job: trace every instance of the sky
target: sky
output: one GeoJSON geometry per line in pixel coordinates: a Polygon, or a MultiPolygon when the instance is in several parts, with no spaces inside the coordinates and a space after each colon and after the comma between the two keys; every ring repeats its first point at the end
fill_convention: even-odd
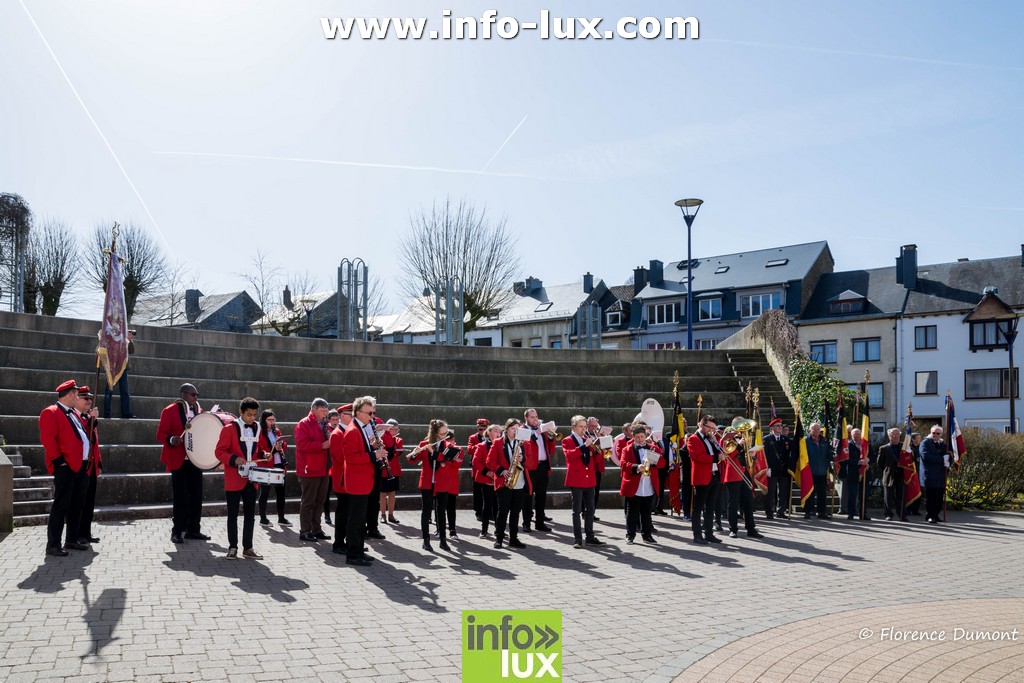
{"type": "MultiPolygon", "coordinates": [[[[577,281],[588,271],[612,285],[625,283],[637,265],[686,258],[686,229],[675,200],[693,196],[705,200],[691,234],[694,258],[827,239],[839,271],[892,265],[901,244],[917,243],[921,264],[1016,255],[1024,238],[1024,47],[1024,4],[1017,0],[970,2],[932,0],[874,1],[511,2],[504,6],[473,2],[270,1],[0,0],[0,191],[23,195],[38,221],[56,217],[84,238],[97,225],[131,221],[153,231],[171,263],[185,263],[206,295],[240,290],[258,248],[286,273],[310,272],[328,290],[341,260],[361,258],[384,284],[391,309],[401,308],[399,244],[415,214],[448,197],[467,200],[509,224],[524,271],[552,285],[577,281]],[[558,16],[604,17],[602,31],[623,15],[697,18],[699,40],[543,40],[533,31],[508,40],[326,40],[321,17],[426,17],[438,29],[444,9],[456,16],[479,16],[491,8],[523,22],[536,20],[543,8],[558,16]]],[[[98,291],[64,313],[98,318],[103,299],[98,291]]]]}

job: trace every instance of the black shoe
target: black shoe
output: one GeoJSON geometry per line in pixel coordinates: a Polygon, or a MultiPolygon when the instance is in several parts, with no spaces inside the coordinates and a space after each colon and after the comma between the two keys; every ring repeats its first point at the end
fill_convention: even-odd
{"type": "Polygon", "coordinates": [[[735,531],[730,531],[729,534],[728,534],[730,538],[737,538],[738,536],[737,532],[735,531]]]}
{"type": "Polygon", "coordinates": [[[87,536],[82,539],[80,539],[80,542],[97,543],[100,541],[100,538],[95,536],[87,536]]]}
{"type": "Polygon", "coordinates": [[[483,518],[482,513],[478,512],[475,515],[476,520],[479,521],[483,521],[483,518]]]}
{"type": "Polygon", "coordinates": [[[766,519],[772,520],[776,516],[772,513],[768,512],[767,514],[766,512],[766,519]]]}
{"type": "Polygon", "coordinates": [[[291,522],[289,521],[285,518],[281,517],[278,521],[278,524],[282,526],[291,526],[291,522]]]}
{"type": "Polygon", "coordinates": [[[633,545],[635,541],[634,542],[634,537],[627,536],[627,540],[626,541],[627,545],[633,545]]]}
{"type": "Polygon", "coordinates": [[[530,523],[524,523],[522,526],[522,530],[529,533],[532,532],[531,525],[530,523]]]}
{"type": "Polygon", "coordinates": [[[382,540],[386,538],[381,532],[377,531],[372,531],[374,532],[366,534],[366,538],[378,539],[382,540]]]}
{"type": "Polygon", "coordinates": [[[789,519],[789,514],[784,511],[778,511],[776,514],[777,517],[781,519],[789,519]]]}
{"type": "Polygon", "coordinates": [[[340,546],[332,546],[332,552],[336,554],[343,555],[347,555],[346,546],[342,545],[340,546]]]}
{"type": "Polygon", "coordinates": [[[549,516],[545,515],[543,519],[543,521],[548,522],[553,520],[554,519],[549,516]]]}
{"type": "Polygon", "coordinates": [[[429,539],[424,539],[422,545],[422,549],[429,552],[433,552],[433,548],[429,539]]]}
{"type": "Polygon", "coordinates": [[[574,550],[575,549],[581,549],[583,546],[581,541],[575,541],[573,545],[574,550]]]}
{"type": "Polygon", "coordinates": [[[595,537],[590,537],[585,539],[586,545],[599,546],[605,545],[606,543],[595,537]]]}
{"type": "Polygon", "coordinates": [[[352,559],[346,559],[346,565],[364,566],[364,567],[372,565],[372,561],[365,558],[356,558],[352,559]]]}
{"type": "Polygon", "coordinates": [[[710,536],[705,539],[709,543],[715,543],[715,544],[724,542],[721,539],[715,536],[710,536]]]}
{"type": "Polygon", "coordinates": [[[593,518],[594,521],[600,521],[600,519],[599,517],[595,515],[593,518]]]}
{"type": "Polygon", "coordinates": [[[187,532],[184,534],[184,538],[194,540],[200,540],[205,541],[210,540],[211,537],[202,533],[198,532],[187,532]]]}
{"type": "Polygon", "coordinates": [[[509,547],[514,548],[521,549],[527,547],[517,539],[512,539],[509,543],[509,547]]]}
{"type": "Polygon", "coordinates": [[[312,534],[313,537],[318,540],[331,540],[332,536],[328,535],[321,531],[315,534],[312,534]]]}
{"type": "Polygon", "coordinates": [[[325,524],[333,526],[333,524],[330,516],[325,514],[324,518],[324,522],[325,524]]]}
{"type": "Polygon", "coordinates": [[[65,549],[69,549],[81,551],[85,551],[90,549],[89,545],[85,543],[78,542],[70,543],[71,542],[63,544],[65,549]]]}
{"type": "Polygon", "coordinates": [[[318,540],[316,536],[312,534],[299,534],[299,541],[314,542],[314,544],[318,540]]]}
{"type": "Polygon", "coordinates": [[[47,547],[46,552],[47,555],[51,555],[63,557],[69,555],[68,551],[62,548],[58,547],[47,547]]]}
{"type": "Polygon", "coordinates": [[[448,538],[453,539],[458,539],[458,536],[456,530],[452,529],[454,530],[450,530],[448,534],[448,538]]]}
{"type": "Polygon", "coordinates": [[[552,531],[551,527],[549,527],[543,524],[539,524],[535,527],[537,531],[546,532],[550,532],[552,531]]]}
{"type": "Polygon", "coordinates": [[[933,519],[928,519],[927,521],[932,524],[938,524],[939,520],[932,518],[933,519]]]}
{"type": "Polygon", "coordinates": [[[498,541],[497,539],[493,545],[494,549],[501,549],[503,545],[503,541],[499,539],[498,541]]]}
{"type": "Polygon", "coordinates": [[[856,517],[852,514],[848,514],[847,517],[847,519],[851,521],[855,519],[853,518],[856,517]]]}
{"type": "Polygon", "coordinates": [[[180,544],[184,543],[184,538],[180,532],[172,532],[171,537],[171,541],[176,544],[180,544]]]}
{"type": "Polygon", "coordinates": [[[904,522],[909,522],[909,520],[907,517],[903,517],[899,519],[901,520],[899,521],[904,522]]]}
{"type": "Polygon", "coordinates": [[[723,525],[720,523],[716,523],[715,526],[715,530],[719,532],[723,532],[723,525]]]}
{"type": "Polygon", "coordinates": [[[700,545],[707,545],[708,543],[709,542],[702,537],[694,537],[693,542],[694,543],[700,545]]]}
{"type": "Polygon", "coordinates": [[[891,515],[887,515],[884,517],[885,521],[891,521],[893,520],[893,516],[891,515]]]}
{"type": "Polygon", "coordinates": [[[804,519],[806,520],[810,520],[811,518],[811,514],[809,513],[805,513],[804,515],[804,519]]]}
{"type": "Polygon", "coordinates": [[[667,513],[662,509],[655,509],[653,512],[654,515],[661,516],[665,516],[667,513]]]}
{"type": "Polygon", "coordinates": [[[747,537],[757,539],[763,539],[765,536],[756,530],[753,530],[746,533],[747,537]]]}
{"type": "Polygon", "coordinates": [[[650,535],[644,535],[646,536],[642,536],[643,541],[649,544],[657,544],[658,542],[650,535]]]}
{"type": "Polygon", "coordinates": [[[451,552],[451,549],[446,540],[442,539],[439,543],[439,548],[444,551],[451,552]]]}
{"type": "Polygon", "coordinates": [[[268,527],[272,525],[269,519],[267,518],[262,518],[260,521],[260,525],[266,527],[268,527]]]}
{"type": "Polygon", "coordinates": [[[865,516],[860,519],[863,521],[871,521],[871,519],[869,516],[865,516]]]}

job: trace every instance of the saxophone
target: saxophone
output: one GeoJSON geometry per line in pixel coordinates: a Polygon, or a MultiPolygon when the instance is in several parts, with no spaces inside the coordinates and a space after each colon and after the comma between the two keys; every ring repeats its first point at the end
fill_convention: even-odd
{"type": "Polygon", "coordinates": [[[517,441],[514,448],[510,465],[504,476],[506,489],[514,489],[523,470],[522,459],[522,442],[517,441]]]}

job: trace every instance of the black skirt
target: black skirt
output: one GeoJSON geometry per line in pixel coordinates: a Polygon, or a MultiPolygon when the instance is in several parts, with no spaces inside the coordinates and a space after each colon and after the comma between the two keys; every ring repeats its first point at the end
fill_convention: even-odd
{"type": "Polygon", "coordinates": [[[397,492],[399,489],[400,478],[395,477],[391,479],[382,478],[380,489],[381,493],[397,492]]]}

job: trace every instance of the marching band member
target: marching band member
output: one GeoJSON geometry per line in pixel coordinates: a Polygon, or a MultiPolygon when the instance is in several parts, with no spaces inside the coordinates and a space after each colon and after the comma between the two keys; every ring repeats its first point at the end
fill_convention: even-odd
{"type": "MultiPolygon", "coordinates": [[[[345,488],[344,473],[344,457],[343,446],[344,434],[352,425],[352,404],[348,404],[338,409],[339,414],[343,416],[347,413],[348,419],[340,419],[338,425],[330,434],[329,438],[330,474],[331,484],[336,498],[335,531],[335,537],[331,547],[334,554],[347,555],[346,535],[348,522],[349,498],[345,488]]],[[[363,548],[364,554],[367,549],[363,548]]]]}
{"type": "Polygon", "coordinates": [[[519,516],[525,501],[532,492],[529,470],[525,466],[529,451],[536,445],[531,441],[517,441],[516,432],[521,423],[513,417],[505,422],[503,436],[492,443],[486,465],[487,469],[496,474],[494,483],[498,508],[498,515],[495,524],[495,548],[501,548],[503,543],[507,526],[509,534],[509,548],[524,548],[525,544],[520,542],[517,537],[519,516]],[[513,486],[509,489],[507,476],[516,478],[513,486]],[[513,460],[520,469],[518,475],[514,475],[513,460]]]}
{"type": "Polygon", "coordinates": [[[595,467],[598,461],[603,461],[603,456],[597,446],[597,436],[585,436],[588,422],[581,414],[573,417],[571,423],[572,433],[561,441],[567,467],[565,486],[570,489],[573,507],[573,529],[575,542],[573,547],[578,549],[583,547],[585,529],[585,540],[587,544],[597,546],[605,544],[595,536],[593,525],[594,517],[596,488],[595,483],[595,467]]]}
{"type": "Polygon", "coordinates": [[[645,423],[637,421],[632,424],[633,441],[622,448],[620,469],[622,476],[620,493],[627,501],[627,544],[633,544],[638,525],[644,541],[651,544],[658,543],[653,537],[653,529],[651,517],[651,507],[658,488],[658,477],[657,462],[662,452],[661,447],[648,438],[645,423]]]}
{"type": "Polygon", "coordinates": [[[255,522],[256,504],[259,493],[257,484],[248,480],[238,469],[249,464],[266,466],[273,462],[273,454],[260,449],[260,429],[256,419],[260,405],[253,397],[245,397],[239,404],[239,418],[223,426],[215,450],[215,455],[224,467],[224,486],[227,503],[227,529],[229,546],[226,559],[238,559],[238,522],[239,502],[243,509],[243,557],[251,559],[263,559],[253,548],[253,533],[255,522]]]}
{"type": "Polygon", "coordinates": [[[67,548],[78,550],[88,550],[89,546],[78,543],[82,506],[88,485],[87,462],[89,455],[89,439],[75,411],[78,391],[74,380],[67,380],[56,388],[57,402],[41,411],[38,422],[41,443],[44,448],[47,471],[54,476],[53,498],[48,521],[46,554],[67,557],[67,548]],[[67,526],[65,548],[61,548],[61,539],[67,526]]]}
{"type": "Polygon", "coordinates": [[[700,418],[697,430],[687,440],[687,448],[692,465],[691,477],[693,485],[691,523],[695,544],[719,543],[723,542],[713,534],[713,518],[719,487],[719,463],[724,455],[716,437],[717,426],[712,415],[705,415],[700,418]]]}
{"type": "Polygon", "coordinates": [[[445,518],[447,511],[447,500],[450,484],[445,480],[447,473],[442,467],[447,464],[449,456],[449,446],[446,441],[448,430],[447,422],[439,419],[430,420],[427,437],[407,456],[410,462],[421,464],[419,483],[422,503],[421,512],[421,531],[424,551],[434,552],[430,542],[430,517],[433,512],[439,536],[439,546],[442,550],[451,551],[447,543],[445,518]]]}
{"type": "Polygon", "coordinates": [[[483,495],[483,491],[487,489],[488,484],[478,483],[477,478],[479,472],[476,462],[475,454],[478,445],[486,439],[486,432],[490,424],[486,418],[480,418],[476,420],[477,432],[471,435],[468,440],[467,452],[471,457],[471,464],[473,484],[473,508],[477,521],[482,521],[483,495]]]}
{"type": "Polygon", "coordinates": [[[370,396],[364,396],[353,400],[353,423],[341,436],[341,451],[343,463],[343,482],[345,491],[348,495],[348,517],[345,534],[346,540],[346,565],[367,566],[373,561],[366,556],[364,542],[366,526],[368,497],[374,486],[375,473],[387,456],[387,451],[378,441],[374,431],[374,417],[376,410],[376,400],[370,396]]]}
{"type": "MultiPolygon", "coordinates": [[[[281,431],[276,426],[276,416],[273,410],[267,409],[260,414],[260,450],[272,454],[274,468],[287,469],[286,451],[287,443],[282,437],[281,431]]],[[[276,507],[278,515],[278,523],[282,526],[292,525],[284,516],[285,512],[286,496],[285,483],[273,485],[276,497],[276,507]]],[[[268,526],[272,525],[266,514],[271,485],[260,486],[260,494],[258,503],[261,526],[268,526]]]]}
{"type": "Polygon", "coordinates": [[[313,542],[320,540],[330,540],[330,536],[324,533],[321,524],[321,511],[325,506],[325,500],[329,492],[330,480],[327,475],[328,450],[330,445],[327,418],[329,406],[324,398],[315,398],[311,404],[310,413],[296,424],[294,432],[296,451],[296,472],[300,486],[300,527],[299,540],[313,542]]]}
{"type": "Polygon", "coordinates": [[[172,543],[183,543],[185,538],[199,540],[209,540],[209,536],[202,533],[200,529],[202,513],[203,492],[202,487],[202,472],[187,457],[182,437],[190,425],[190,420],[203,411],[198,402],[198,391],[192,383],[184,383],[179,390],[180,398],[163,409],[160,418],[156,437],[162,448],[160,460],[171,474],[173,509],[173,523],[171,537],[172,543]]]}
{"type": "MultiPolygon", "coordinates": [[[[340,424],[340,413],[335,409],[329,409],[327,416],[327,435],[328,441],[330,433],[340,424]]],[[[324,500],[324,507],[323,511],[324,517],[324,523],[330,525],[331,523],[331,509],[330,490],[324,500]]],[[[332,473],[332,462],[328,456],[327,463],[327,477],[330,477],[332,473]]]]}
{"type": "Polygon", "coordinates": [[[552,462],[555,451],[555,435],[540,431],[540,421],[536,410],[531,408],[524,411],[524,423],[533,433],[531,439],[533,448],[529,449],[530,455],[526,463],[526,468],[530,472],[531,494],[523,504],[523,531],[530,532],[531,518],[536,518],[535,529],[546,533],[552,529],[545,524],[552,519],[546,515],[546,497],[552,462]]]}
{"type": "Polygon", "coordinates": [[[388,453],[386,474],[381,482],[380,501],[381,522],[396,524],[399,523],[394,514],[396,493],[399,489],[401,470],[400,457],[404,450],[404,442],[400,436],[399,423],[394,418],[387,420],[388,429],[382,434],[381,438],[388,453]],[[386,475],[390,471],[390,478],[386,475]]]}
{"type": "Polygon", "coordinates": [[[94,395],[89,386],[80,386],[78,392],[78,398],[76,411],[90,440],[90,453],[86,469],[88,477],[88,485],[86,490],[77,540],[79,544],[86,544],[97,543],[100,539],[92,535],[92,523],[94,516],[95,500],[98,476],[102,468],[102,461],[98,433],[98,421],[99,411],[94,402],[94,395]]]}
{"type": "Polygon", "coordinates": [[[621,451],[626,445],[632,441],[632,427],[631,423],[625,423],[622,427],[622,432],[616,436],[613,442],[613,450],[611,458],[616,467],[620,467],[621,457],[621,451]]]}
{"type": "MultiPolygon", "coordinates": [[[[595,444],[594,451],[594,475],[595,479],[594,490],[594,507],[596,512],[596,507],[600,499],[600,494],[603,475],[606,470],[606,464],[602,453],[595,444]]],[[[585,434],[592,436],[600,436],[601,425],[596,417],[589,417],[586,421],[586,427],[585,434]]],[[[595,513],[594,520],[598,519],[595,513]]]]}
{"type": "Polygon", "coordinates": [[[481,487],[481,512],[478,518],[482,523],[480,538],[487,538],[489,523],[495,520],[497,515],[497,505],[495,495],[495,474],[487,468],[487,457],[493,442],[501,436],[501,428],[498,424],[488,424],[485,431],[483,440],[476,444],[472,459],[474,487],[481,487]]]}
{"type": "Polygon", "coordinates": [[[456,520],[457,498],[460,486],[459,471],[464,461],[464,452],[455,445],[454,433],[448,431],[445,438],[446,454],[446,461],[442,463],[439,468],[443,474],[441,485],[448,494],[444,509],[440,522],[442,524],[447,516],[448,532],[449,538],[457,539],[456,520]]]}
{"type": "Polygon", "coordinates": [[[721,479],[728,493],[728,518],[730,530],[729,537],[738,538],[738,517],[740,505],[742,506],[747,538],[764,538],[757,530],[754,518],[750,475],[746,463],[746,449],[742,435],[736,429],[728,427],[723,438],[723,448],[725,453],[724,464],[721,479]],[[733,446],[725,446],[730,440],[733,446]]]}

